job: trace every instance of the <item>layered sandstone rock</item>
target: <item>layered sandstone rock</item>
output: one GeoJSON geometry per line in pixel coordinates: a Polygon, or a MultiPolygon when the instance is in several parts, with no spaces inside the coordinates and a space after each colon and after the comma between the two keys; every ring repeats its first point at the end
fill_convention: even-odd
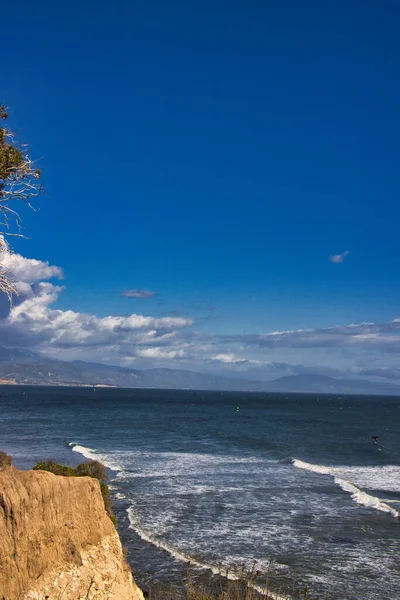
{"type": "Polygon", "coordinates": [[[98,480],[87,477],[61,477],[42,471],[17,471],[7,456],[0,452],[0,596],[1,600],[109,600],[143,600],[143,594],[133,581],[131,572],[124,559],[120,541],[113,524],[105,511],[98,480]]]}

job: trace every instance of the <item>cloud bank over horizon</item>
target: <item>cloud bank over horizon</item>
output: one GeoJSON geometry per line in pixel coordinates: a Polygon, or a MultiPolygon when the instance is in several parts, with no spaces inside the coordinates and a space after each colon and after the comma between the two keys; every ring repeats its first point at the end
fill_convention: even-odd
{"type": "MultiPolygon", "coordinates": [[[[210,323],[198,324],[193,317],[170,315],[146,315],[133,313],[125,316],[109,315],[101,318],[93,314],[53,308],[65,288],[57,282],[64,278],[62,268],[42,261],[7,252],[0,256],[1,267],[13,277],[18,293],[13,305],[9,306],[5,297],[0,299],[0,345],[33,348],[53,357],[68,359],[78,358],[141,368],[157,366],[166,366],[211,372],[226,375],[231,374],[266,380],[286,374],[315,373],[336,376],[366,377],[372,379],[400,380],[400,369],[396,366],[400,349],[400,317],[383,323],[365,322],[311,329],[299,329],[247,334],[233,332],[224,334],[203,329],[210,323]]],[[[150,298],[154,293],[147,290],[127,290],[132,298],[150,298]]]]}

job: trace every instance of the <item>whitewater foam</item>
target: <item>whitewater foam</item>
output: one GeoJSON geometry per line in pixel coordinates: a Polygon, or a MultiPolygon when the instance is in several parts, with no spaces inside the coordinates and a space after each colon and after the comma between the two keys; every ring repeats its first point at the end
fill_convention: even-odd
{"type": "Polygon", "coordinates": [[[335,483],[340,486],[343,490],[351,494],[352,499],[358,504],[388,513],[397,518],[400,517],[400,513],[377,497],[369,494],[359,488],[364,487],[370,489],[385,489],[388,491],[399,491],[399,484],[395,482],[399,480],[400,468],[396,466],[372,467],[353,467],[341,466],[337,467],[320,465],[305,462],[297,459],[293,459],[293,465],[297,468],[333,477],[335,483]]]}
{"type": "Polygon", "coordinates": [[[67,444],[73,451],[79,453],[89,460],[96,460],[101,462],[105,466],[109,469],[115,471],[122,471],[122,466],[116,463],[106,454],[98,453],[96,449],[85,447],[73,442],[67,444]]]}
{"type": "MultiPolygon", "coordinates": [[[[130,524],[130,528],[134,530],[143,540],[165,551],[177,560],[182,562],[189,563],[193,566],[211,571],[215,575],[222,575],[228,579],[234,581],[240,578],[236,575],[227,571],[222,573],[221,565],[217,566],[202,562],[184,553],[179,551],[168,544],[162,541],[156,539],[147,533],[139,523],[135,516],[134,507],[132,506],[127,509],[130,524]]],[[[289,598],[285,596],[279,595],[274,592],[268,591],[269,596],[275,600],[289,600],[289,598]]],[[[266,590],[264,587],[257,585],[250,586],[255,590],[264,595],[266,594],[266,590]]],[[[243,561],[239,566],[243,567],[243,561]]]]}

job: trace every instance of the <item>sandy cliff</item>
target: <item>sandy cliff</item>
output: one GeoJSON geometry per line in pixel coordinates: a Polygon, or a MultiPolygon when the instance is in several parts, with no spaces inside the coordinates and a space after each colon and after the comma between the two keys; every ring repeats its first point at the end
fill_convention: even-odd
{"type": "Polygon", "coordinates": [[[81,600],[143,600],[143,594],[134,582],[129,568],[124,559],[118,534],[105,511],[98,481],[87,477],[60,477],[44,471],[17,471],[5,454],[0,453],[0,599],[5,600],[81,600]]]}

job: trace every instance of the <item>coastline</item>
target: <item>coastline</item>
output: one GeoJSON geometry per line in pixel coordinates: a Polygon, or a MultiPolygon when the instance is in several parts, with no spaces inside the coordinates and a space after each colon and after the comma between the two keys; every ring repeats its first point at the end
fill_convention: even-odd
{"type": "MultiPolygon", "coordinates": [[[[102,384],[97,383],[95,384],[71,383],[61,383],[57,382],[47,383],[45,382],[41,383],[19,382],[21,381],[9,380],[4,379],[0,381],[0,386],[6,386],[11,385],[29,387],[60,387],[83,388],[122,388],[123,386],[116,385],[102,384]]],[[[131,388],[134,389],[141,389],[139,388],[131,388]]]]}
{"type": "MultiPolygon", "coordinates": [[[[238,583],[243,582],[244,577],[236,575],[233,571],[228,573],[218,565],[210,565],[179,553],[166,545],[158,543],[147,535],[142,529],[134,526],[130,517],[132,506],[124,499],[118,498],[112,493],[114,509],[117,515],[117,529],[123,545],[127,549],[126,558],[132,569],[137,583],[146,596],[149,590],[157,590],[155,597],[159,599],[159,590],[165,590],[166,597],[170,598],[169,593],[173,590],[173,598],[177,600],[187,600],[186,587],[189,578],[194,585],[202,586],[205,581],[208,589],[229,585],[229,582],[238,583]],[[155,571],[142,571],[137,568],[138,558],[145,555],[150,557],[163,554],[167,555],[173,568],[166,574],[159,574],[155,571]]],[[[250,592],[252,600],[293,600],[293,596],[276,591],[259,584],[253,584],[248,585],[254,593],[250,592]]],[[[255,564],[250,561],[246,566],[246,574],[250,573],[255,564]]],[[[213,600],[214,596],[210,593],[206,598],[213,600]]],[[[233,593],[232,598],[243,598],[233,593]]]]}
{"type": "MultiPolygon", "coordinates": [[[[183,588],[189,566],[192,571],[194,581],[214,578],[214,583],[218,577],[233,582],[243,582],[246,578],[236,573],[242,569],[244,565],[236,565],[236,567],[222,568],[221,564],[212,564],[204,562],[193,556],[187,555],[167,544],[155,539],[145,531],[135,519],[135,507],[128,499],[120,494],[116,495],[114,487],[110,486],[112,500],[117,516],[117,529],[123,543],[127,550],[127,558],[130,565],[140,587],[145,590],[148,586],[152,587],[157,579],[154,573],[147,573],[142,575],[135,565],[135,552],[129,551],[132,541],[132,531],[135,537],[145,543],[144,552],[163,552],[179,564],[177,571],[180,575],[174,574],[169,580],[164,582],[165,589],[172,584],[177,595],[181,590],[181,599],[186,598],[183,588]]],[[[259,597],[268,600],[291,600],[292,596],[282,594],[278,591],[269,589],[259,583],[253,582],[248,585],[257,594],[253,600],[259,597]]],[[[88,460],[100,460],[95,450],[70,442],[68,445],[72,451],[80,454],[88,460]]],[[[120,472],[124,469],[114,462],[104,461],[103,463],[111,472],[120,472]]],[[[249,575],[256,565],[255,561],[248,561],[245,572],[249,575]]],[[[139,552],[143,552],[143,548],[139,548],[139,552]]]]}
{"type": "Polygon", "coordinates": [[[59,463],[75,466],[83,461],[80,453],[71,451],[71,440],[81,442],[85,458],[95,458],[114,468],[111,492],[119,513],[118,529],[133,567],[145,589],[148,582],[179,585],[186,576],[187,559],[192,559],[195,577],[208,578],[208,567],[239,565],[245,563],[250,569],[253,558],[257,559],[261,572],[270,574],[269,587],[284,596],[294,579],[321,597],[329,590],[331,597],[340,598],[354,590],[354,598],[392,600],[400,589],[398,581],[390,575],[398,562],[397,524],[392,515],[366,503],[360,503],[333,478],[350,481],[361,490],[393,490],[374,494],[398,509],[397,477],[400,466],[370,441],[369,432],[371,418],[367,410],[376,415],[377,431],[382,434],[393,424],[392,438],[387,432],[382,442],[387,448],[396,450],[397,421],[393,417],[398,401],[379,399],[367,403],[360,418],[358,399],[327,399],[322,403],[313,398],[308,399],[247,396],[241,400],[241,412],[236,413],[237,395],[173,392],[123,392],[34,388],[17,390],[10,386],[2,395],[3,418],[0,422],[0,436],[20,468],[31,468],[34,462],[52,457],[59,463]],[[317,411],[324,417],[334,452],[324,453],[325,437],[318,436],[315,430],[317,411]],[[362,430],[357,444],[371,450],[363,462],[354,442],[354,425],[362,430]],[[310,469],[299,469],[289,457],[299,457],[310,469]],[[337,432],[336,416],[348,424],[348,430],[337,432]],[[309,421],[314,436],[305,434],[305,424],[309,421]],[[344,473],[343,466],[352,451],[354,455],[344,473]],[[325,473],[332,463],[341,472],[325,473]],[[291,429],[286,414],[291,410],[294,418],[291,429]],[[344,567],[349,576],[349,582],[339,576],[344,567]],[[281,453],[279,443],[280,432],[285,448],[281,453]],[[288,438],[294,449],[289,453],[286,448],[288,438]],[[272,569],[268,572],[271,553],[274,557],[272,569]]]}

